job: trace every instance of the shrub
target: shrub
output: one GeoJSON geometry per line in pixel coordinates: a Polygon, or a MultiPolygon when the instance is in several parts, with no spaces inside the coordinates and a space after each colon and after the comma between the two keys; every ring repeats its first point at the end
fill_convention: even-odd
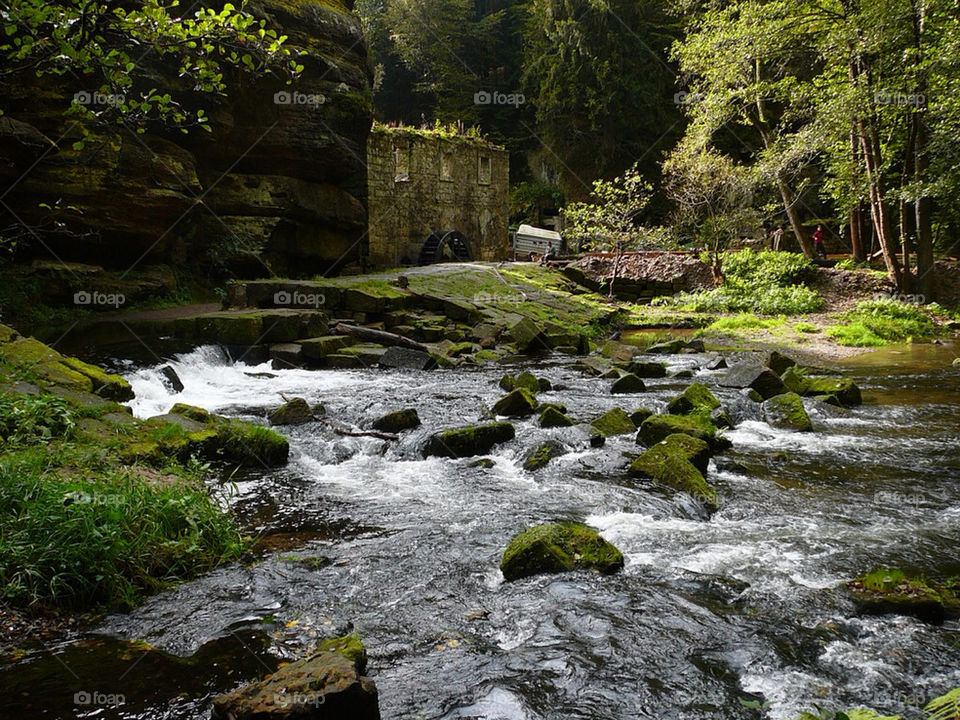
{"type": "Polygon", "coordinates": [[[921,339],[933,337],[937,332],[936,326],[929,314],[919,307],[889,299],[858,302],[854,309],[841,316],[843,323],[828,327],[826,333],[840,344],[861,347],[870,347],[883,345],[890,342],[903,342],[912,339],[921,339]]]}
{"type": "Polygon", "coordinates": [[[794,325],[794,331],[801,333],[818,333],[819,329],[814,325],[809,323],[803,322],[799,322],[794,325]]]}
{"type": "Polygon", "coordinates": [[[45,442],[69,434],[74,425],[73,413],[63,399],[53,395],[6,395],[0,395],[0,446],[21,446],[45,442]]]}
{"type": "Polygon", "coordinates": [[[767,328],[774,327],[781,324],[782,320],[778,319],[762,319],[750,313],[743,313],[741,314],[720,318],[710,325],[706,330],[727,330],[750,329],[767,328]]]}

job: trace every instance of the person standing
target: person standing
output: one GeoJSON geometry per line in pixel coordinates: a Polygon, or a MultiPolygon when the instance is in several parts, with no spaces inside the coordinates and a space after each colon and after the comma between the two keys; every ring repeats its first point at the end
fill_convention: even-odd
{"type": "Polygon", "coordinates": [[[780,224],[770,232],[770,249],[774,251],[780,251],[782,246],[784,233],[784,228],[782,224],[780,224]]]}
{"type": "Polygon", "coordinates": [[[815,252],[818,257],[825,259],[826,257],[826,253],[823,240],[823,234],[822,225],[818,225],[812,236],[815,252]]]}

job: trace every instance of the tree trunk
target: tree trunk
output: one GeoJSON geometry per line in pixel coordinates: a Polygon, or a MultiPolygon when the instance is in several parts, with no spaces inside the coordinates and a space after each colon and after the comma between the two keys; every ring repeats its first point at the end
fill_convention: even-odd
{"type": "Polygon", "coordinates": [[[801,220],[795,206],[795,199],[791,190],[785,181],[778,176],[777,181],[778,188],[792,229],[799,246],[804,255],[808,258],[813,258],[815,253],[812,242],[803,229],[801,220]]]}
{"type": "MultiPolygon", "coordinates": [[[[856,182],[855,178],[857,174],[854,170],[851,174],[851,196],[857,198],[852,202],[849,214],[850,236],[851,251],[854,260],[862,263],[865,259],[863,239],[862,201],[857,194],[856,182]]],[[[850,134],[851,156],[851,167],[859,171],[860,162],[856,133],[852,129],[850,134]]]]}
{"type": "Polygon", "coordinates": [[[879,144],[873,132],[868,132],[861,119],[860,123],[860,138],[868,180],[870,206],[874,228],[890,278],[898,289],[902,289],[902,274],[896,252],[897,248],[890,223],[889,212],[884,195],[883,183],[880,174],[881,160],[879,144]]]}

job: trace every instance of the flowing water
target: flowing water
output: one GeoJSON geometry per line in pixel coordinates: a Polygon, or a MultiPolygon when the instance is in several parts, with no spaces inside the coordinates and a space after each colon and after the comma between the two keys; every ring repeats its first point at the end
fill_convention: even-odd
{"type": "MultiPolygon", "coordinates": [[[[757,407],[733,391],[717,391],[739,423],[729,436],[735,448],[712,461],[709,478],[725,498],[723,508],[710,518],[690,499],[626,477],[627,454],[638,450],[631,435],[610,439],[602,449],[591,449],[584,427],[541,430],[532,420],[517,422],[517,440],[495,449],[493,468],[476,467],[471,460],[421,459],[417,448],[432,430],[477,422],[499,395],[500,368],[435,372],[274,370],[231,362],[217,348],[204,347],[178,356],[174,364],[187,389],[169,396],[154,367],[127,367],[139,417],[165,412],[176,400],[256,421],[281,402],[280,393],[322,403],[340,423],[361,426],[384,412],[416,406],[424,425],[396,442],[336,435],[318,423],[283,429],[291,441],[291,462],[284,469],[240,474],[219,485],[245,528],[264,537],[262,552],[153,597],[129,614],[108,616],[84,638],[34,652],[0,671],[0,713],[10,717],[208,718],[212,697],[304,653],[316,639],[356,629],[366,642],[384,719],[634,719],[792,718],[815,704],[836,709],[863,706],[920,719],[922,703],[960,684],[960,628],[955,621],[937,627],[902,617],[858,617],[842,590],[844,581],[884,563],[934,572],[957,572],[960,534],[960,371],[949,366],[956,348],[929,348],[920,359],[887,352],[845,368],[863,387],[866,404],[849,413],[814,413],[815,434],[774,430],[759,419],[757,407]],[[511,536],[532,524],[560,519],[583,520],[599,528],[626,556],[625,571],[609,578],[577,572],[504,583],[497,562],[511,536]],[[570,451],[533,475],[521,469],[524,453],[547,437],[561,440],[570,451]],[[762,711],[742,706],[749,698],[768,704],[762,711]],[[76,692],[90,693],[91,704],[75,704],[76,692]]],[[[574,417],[587,419],[617,405],[658,409],[689,380],[651,380],[644,396],[610,396],[609,381],[586,377],[565,357],[528,364],[559,387],[540,399],[565,403],[574,417]]],[[[667,357],[672,369],[697,368],[704,356],[667,357]]],[[[711,384],[714,373],[697,370],[697,379],[711,384]]]]}

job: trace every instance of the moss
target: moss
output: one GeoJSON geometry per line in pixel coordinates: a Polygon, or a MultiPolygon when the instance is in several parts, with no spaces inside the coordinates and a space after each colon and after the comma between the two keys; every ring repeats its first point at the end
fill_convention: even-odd
{"type": "Polygon", "coordinates": [[[632,433],[636,430],[636,426],[633,422],[628,414],[622,408],[614,408],[592,421],[591,428],[598,433],[604,436],[612,436],[632,433]]]}
{"type": "Polygon", "coordinates": [[[626,373],[614,382],[610,390],[611,394],[628,394],[641,393],[646,391],[645,383],[639,377],[631,373],[626,373]]]}
{"type": "Polygon", "coordinates": [[[112,373],[108,373],[97,367],[72,357],[63,357],[63,364],[89,378],[92,383],[92,388],[95,393],[110,400],[121,402],[133,399],[134,393],[129,383],[123,378],[112,373]]]}
{"type": "Polygon", "coordinates": [[[562,444],[551,440],[542,444],[527,456],[523,464],[523,470],[532,471],[538,470],[544,467],[554,458],[564,453],[565,449],[562,444]]]}
{"type": "Polygon", "coordinates": [[[713,410],[720,407],[720,402],[708,388],[701,383],[693,383],[685,389],[682,393],[671,400],[668,405],[669,414],[685,415],[698,411],[704,411],[708,414],[713,410]]]}
{"type": "Polygon", "coordinates": [[[217,419],[216,426],[215,452],[217,456],[228,462],[242,465],[275,467],[286,463],[289,453],[289,444],[288,439],[265,427],[233,419],[217,419]]]}
{"type": "Polygon", "coordinates": [[[575,425],[573,421],[563,413],[553,406],[547,406],[541,413],[539,419],[539,425],[543,428],[567,427],[575,425]]]}
{"type": "Polygon", "coordinates": [[[630,419],[638,429],[646,419],[652,416],[654,413],[650,408],[641,407],[630,413],[630,419]]]}
{"type": "Polygon", "coordinates": [[[851,581],[847,585],[860,611],[867,614],[896,614],[912,616],[928,622],[940,623],[947,619],[960,617],[960,577],[949,578],[943,582],[907,574],[903,570],[892,568],[880,568],[851,581]]]}
{"type": "Polygon", "coordinates": [[[359,672],[364,672],[367,662],[367,655],[366,650],[358,634],[356,632],[346,636],[324,640],[317,644],[317,651],[333,652],[342,655],[355,664],[359,672]]]}
{"type": "Polygon", "coordinates": [[[520,533],[511,540],[501,559],[500,569],[507,581],[538,574],[563,572],[575,569],[592,569],[606,575],[622,569],[624,562],[623,555],[615,546],[603,539],[595,529],[576,523],[565,522],[536,526],[520,533]]]}
{"type": "Polygon", "coordinates": [[[786,369],[781,375],[781,379],[788,390],[801,395],[807,394],[810,384],[804,371],[795,366],[786,369]]]}
{"type": "Polygon", "coordinates": [[[0,344],[0,361],[27,372],[48,384],[56,385],[82,392],[92,392],[93,384],[90,378],[64,364],[62,355],[44,344],[32,338],[19,338],[10,342],[0,344]]]}
{"type": "Polygon", "coordinates": [[[809,432],[813,430],[813,425],[804,407],[802,399],[798,394],[792,392],[774,396],[763,403],[763,410],[766,421],[773,427],[801,432],[809,432]]]}
{"type": "Polygon", "coordinates": [[[716,509],[718,505],[717,493],[706,481],[704,477],[710,453],[709,445],[703,441],[685,434],[671,434],[663,441],[656,444],[632,462],[629,469],[630,476],[648,478],[687,493],[701,501],[711,509],[716,509]]]}
{"type": "Polygon", "coordinates": [[[498,400],[492,408],[494,413],[499,416],[516,417],[524,417],[533,414],[537,406],[537,401],[533,394],[527,390],[522,388],[518,388],[513,390],[498,400]]]}
{"type": "Polygon", "coordinates": [[[536,394],[541,390],[541,384],[538,378],[528,371],[524,371],[517,375],[505,374],[501,379],[499,384],[501,388],[508,392],[518,388],[524,389],[531,393],[536,394]]]}
{"type": "Polygon", "coordinates": [[[398,433],[402,431],[419,427],[421,423],[417,410],[414,408],[407,408],[383,415],[372,423],[372,427],[377,430],[390,433],[398,433]]]}
{"type": "Polygon", "coordinates": [[[637,440],[648,446],[652,446],[664,440],[670,435],[677,433],[690,435],[706,442],[715,450],[721,449],[725,444],[722,439],[717,437],[717,429],[715,425],[703,416],[698,414],[688,415],[655,415],[648,418],[641,425],[637,440]]]}
{"type": "Polygon", "coordinates": [[[194,319],[194,339],[221,343],[229,345],[249,346],[263,341],[264,329],[262,315],[255,313],[246,313],[224,312],[198,316],[194,319]]]}
{"type": "Polygon", "coordinates": [[[308,403],[303,398],[295,397],[286,402],[282,405],[269,411],[268,414],[268,422],[272,425],[297,425],[306,423],[313,419],[313,413],[308,403]]]}
{"type": "Polygon", "coordinates": [[[199,407],[190,405],[183,403],[176,403],[169,412],[170,414],[177,415],[199,422],[204,423],[210,422],[212,418],[211,413],[204,409],[199,407]]]}
{"type": "Polygon", "coordinates": [[[512,440],[515,436],[515,427],[510,423],[498,422],[481,425],[477,425],[440,432],[432,436],[427,442],[424,448],[424,455],[429,456],[434,456],[460,458],[483,454],[487,453],[494,445],[512,440]]]}
{"type": "Polygon", "coordinates": [[[841,378],[819,377],[808,377],[807,395],[834,395],[846,406],[855,406],[862,404],[862,397],[860,389],[852,380],[841,378]]]}

